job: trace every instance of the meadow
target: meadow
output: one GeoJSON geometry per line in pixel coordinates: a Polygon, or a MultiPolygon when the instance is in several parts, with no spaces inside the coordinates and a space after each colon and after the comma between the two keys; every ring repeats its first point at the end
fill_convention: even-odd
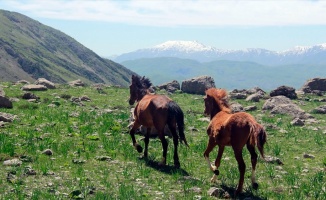
{"type": "MultiPolygon", "coordinates": [[[[21,85],[15,85],[11,83],[0,83],[7,97],[20,99],[14,105],[13,109],[0,108],[0,112],[16,115],[16,119],[0,128],[0,199],[164,199],[217,199],[206,192],[212,187],[222,188],[234,198],[233,194],[238,182],[239,174],[236,160],[230,147],[225,149],[219,170],[218,182],[211,184],[210,179],[213,175],[203,157],[208,139],[206,132],[208,121],[202,120],[204,108],[203,96],[181,93],[169,94],[170,98],[176,101],[185,113],[185,133],[190,148],[180,144],[179,153],[181,168],[177,169],[173,167],[173,141],[169,139],[167,166],[163,167],[157,165],[162,155],[161,140],[151,137],[149,145],[149,160],[144,160],[132,145],[128,127],[131,107],[128,103],[129,89],[103,85],[101,91],[91,86],[74,88],[67,85],[61,85],[56,89],[34,92],[40,99],[36,102],[29,102],[20,97],[25,93],[20,89],[21,85]],[[21,165],[9,166],[3,165],[4,161],[16,158],[23,162],[21,165]],[[88,96],[91,101],[73,102],[72,97],[88,96]],[[49,156],[41,152],[49,148],[53,154],[49,156]]],[[[251,168],[249,152],[244,148],[243,153],[247,168],[245,176],[244,191],[237,199],[326,199],[326,121],[325,115],[315,113],[310,110],[326,103],[315,100],[322,97],[307,95],[294,101],[303,109],[314,116],[318,123],[295,126],[291,125],[292,118],[287,115],[274,115],[261,110],[264,100],[255,103],[242,100],[230,100],[246,106],[256,105],[258,109],[250,112],[267,130],[268,137],[264,155],[278,158],[284,165],[258,160],[256,176],[259,187],[256,191],[251,186],[251,168]],[[309,159],[306,155],[313,155],[309,159]]],[[[216,148],[210,155],[211,162],[215,159],[217,152],[216,148]]],[[[144,145],[141,134],[135,137],[143,147],[144,145]]],[[[164,94],[164,90],[158,92],[164,94]]]]}

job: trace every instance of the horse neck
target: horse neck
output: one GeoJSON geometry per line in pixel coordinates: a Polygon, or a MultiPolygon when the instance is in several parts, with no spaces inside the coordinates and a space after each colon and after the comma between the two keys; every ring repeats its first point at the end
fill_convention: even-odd
{"type": "Polygon", "coordinates": [[[145,95],[150,94],[149,90],[147,89],[141,89],[139,93],[137,101],[140,101],[145,95]]]}
{"type": "Polygon", "coordinates": [[[211,111],[211,116],[210,114],[211,118],[210,116],[211,119],[217,114],[221,112],[227,113],[229,114],[231,113],[231,109],[227,107],[218,105],[219,104],[216,104],[211,111]]]}

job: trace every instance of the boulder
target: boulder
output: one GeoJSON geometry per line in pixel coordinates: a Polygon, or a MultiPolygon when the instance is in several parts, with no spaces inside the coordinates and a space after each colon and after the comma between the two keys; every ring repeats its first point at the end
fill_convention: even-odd
{"type": "Polygon", "coordinates": [[[40,85],[31,84],[27,85],[24,85],[22,88],[22,90],[27,91],[46,91],[47,89],[47,87],[43,85],[40,85]]]}
{"type": "Polygon", "coordinates": [[[34,94],[30,92],[27,92],[23,94],[22,99],[41,99],[39,97],[34,94]]]}
{"type": "Polygon", "coordinates": [[[318,91],[326,92],[326,78],[315,78],[307,80],[305,84],[304,84],[300,90],[304,92],[305,93],[312,93],[318,91]]]}
{"type": "Polygon", "coordinates": [[[282,95],[287,97],[291,99],[297,99],[297,95],[294,88],[293,87],[285,86],[281,86],[271,91],[270,94],[271,97],[276,96],[282,95]]]}
{"type": "Polygon", "coordinates": [[[43,85],[49,89],[54,89],[56,88],[54,83],[44,78],[40,78],[34,83],[37,85],[43,85]]]}
{"type": "Polygon", "coordinates": [[[165,83],[157,87],[161,90],[161,89],[165,89],[167,91],[172,93],[178,90],[180,90],[180,85],[178,81],[174,80],[171,82],[165,83]]]}
{"type": "Polygon", "coordinates": [[[293,103],[290,99],[284,96],[276,96],[266,100],[266,102],[264,104],[262,109],[265,110],[271,110],[271,113],[274,114],[288,114],[292,116],[294,118],[305,119],[312,118],[312,116],[308,114],[297,105],[293,103]]]}
{"type": "Polygon", "coordinates": [[[326,114],[326,105],[321,105],[323,106],[320,106],[314,109],[313,110],[314,113],[322,114],[326,114]]]}
{"type": "Polygon", "coordinates": [[[0,108],[13,108],[13,104],[12,103],[7,97],[1,96],[0,97],[0,108]]]}
{"type": "Polygon", "coordinates": [[[0,112],[0,121],[7,122],[11,122],[15,119],[15,115],[14,115],[7,113],[0,112]]]}
{"type": "Polygon", "coordinates": [[[72,81],[71,80],[68,84],[71,86],[85,86],[85,83],[79,79],[76,80],[72,81]]]}
{"type": "Polygon", "coordinates": [[[183,81],[181,86],[181,90],[186,93],[196,94],[203,95],[205,94],[205,90],[209,88],[215,87],[215,83],[213,78],[208,76],[199,76],[201,77],[197,77],[187,80],[183,81]]]}

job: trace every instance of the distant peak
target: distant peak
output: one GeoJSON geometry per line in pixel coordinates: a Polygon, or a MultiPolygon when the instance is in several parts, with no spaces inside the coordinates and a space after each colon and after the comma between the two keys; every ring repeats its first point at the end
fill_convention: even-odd
{"type": "Polygon", "coordinates": [[[174,49],[172,50],[187,51],[202,51],[213,50],[213,48],[209,46],[206,46],[196,41],[167,41],[163,43],[155,46],[154,47],[154,48],[162,50],[169,50],[174,49]]]}

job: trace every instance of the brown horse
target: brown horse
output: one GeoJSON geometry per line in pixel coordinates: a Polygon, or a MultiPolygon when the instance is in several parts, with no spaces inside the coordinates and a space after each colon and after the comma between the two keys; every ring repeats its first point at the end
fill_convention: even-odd
{"type": "Polygon", "coordinates": [[[150,133],[152,126],[156,128],[163,147],[163,158],[159,165],[165,165],[166,163],[167,150],[168,144],[164,136],[164,129],[167,124],[172,134],[174,146],[174,164],[176,167],[180,167],[179,157],[177,152],[178,146],[178,139],[180,136],[180,142],[184,142],[188,146],[184,133],[184,115],[182,110],[176,103],[166,96],[162,95],[158,95],[150,93],[149,90],[151,83],[148,78],[136,76],[132,75],[132,82],[130,86],[130,93],[129,104],[133,105],[136,100],[138,102],[134,110],[134,116],[135,120],[131,129],[130,134],[132,139],[133,145],[138,152],[141,153],[143,149],[136,141],[135,137],[135,133],[137,129],[142,125],[147,128],[147,132],[145,136],[145,144],[144,157],[147,158],[148,154],[148,146],[150,133]],[[178,135],[176,129],[178,126],[179,136],[178,135]]]}
{"type": "Polygon", "coordinates": [[[246,165],[243,159],[242,150],[245,144],[251,155],[252,173],[251,179],[253,188],[257,190],[258,186],[255,179],[255,171],[257,160],[257,155],[255,151],[256,144],[263,159],[264,155],[263,147],[267,139],[267,135],[263,127],[257,123],[253,116],[244,112],[232,113],[227,101],[227,94],[225,90],[219,89],[211,88],[206,91],[206,96],[204,97],[205,107],[205,114],[210,115],[211,121],[207,129],[207,133],[209,137],[209,141],[206,149],[204,153],[204,156],[210,168],[214,173],[211,182],[215,181],[218,174],[219,174],[219,169],[220,163],[225,146],[232,146],[238,164],[238,168],[240,173],[240,177],[237,189],[234,194],[237,195],[242,192],[246,165]],[[210,163],[209,158],[209,154],[217,144],[218,146],[218,154],[215,162],[215,166],[210,163]]]}

